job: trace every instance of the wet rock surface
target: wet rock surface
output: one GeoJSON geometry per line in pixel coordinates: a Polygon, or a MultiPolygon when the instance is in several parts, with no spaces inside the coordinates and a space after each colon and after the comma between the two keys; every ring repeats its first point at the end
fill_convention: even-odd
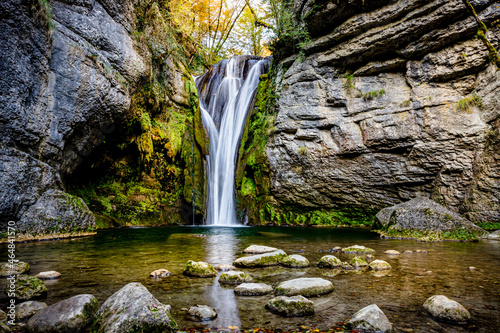
{"type": "MultiPolygon", "coordinates": [[[[19,275],[15,280],[14,287],[15,285],[15,298],[22,300],[29,300],[33,298],[40,298],[46,296],[47,292],[47,288],[44,282],[37,278],[33,276],[23,275],[19,275]]],[[[9,285],[7,285],[6,290],[8,289],[9,285]]]]}
{"type": "Polygon", "coordinates": [[[342,253],[351,254],[372,254],[376,252],[372,249],[364,246],[357,245],[353,245],[355,246],[351,246],[344,248],[341,249],[342,253]]]}
{"type": "Polygon", "coordinates": [[[48,280],[61,278],[62,275],[59,272],[55,271],[44,271],[46,272],[41,272],[36,275],[34,276],[42,280],[48,280]]]}
{"type": "Polygon", "coordinates": [[[372,270],[377,271],[388,270],[392,269],[391,265],[385,261],[379,260],[373,260],[369,265],[369,269],[372,270]]]}
{"type": "Polygon", "coordinates": [[[347,323],[347,325],[353,329],[360,330],[372,331],[381,332],[389,332],[392,330],[392,326],[387,317],[382,311],[376,304],[372,304],[362,309],[357,312],[351,317],[347,323]]]}
{"type": "Polygon", "coordinates": [[[307,297],[312,296],[316,296],[326,294],[332,292],[334,288],[331,282],[324,279],[318,278],[299,278],[279,283],[275,289],[275,294],[278,295],[290,296],[301,295],[307,297]]]}
{"type": "Polygon", "coordinates": [[[2,264],[0,268],[0,277],[6,277],[12,275],[17,275],[29,272],[30,268],[30,266],[27,262],[17,261],[13,263],[2,263],[2,264]]]}
{"type": "Polygon", "coordinates": [[[453,322],[458,323],[463,323],[469,321],[471,317],[470,313],[459,303],[443,295],[434,295],[426,300],[423,307],[429,314],[436,318],[440,320],[453,322]]]}
{"type": "Polygon", "coordinates": [[[205,321],[209,321],[217,317],[217,312],[213,308],[206,305],[196,305],[191,307],[190,307],[187,314],[187,318],[193,321],[198,321],[202,322],[205,321]]]}
{"type": "Polygon", "coordinates": [[[295,268],[301,268],[308,267],[310,264],[308,260],[308,259],[303,256],[299,255],[289,255],[280,260],[280,264],[286,267],[295,268]]]}
{"type": "Polygon", "coordinates": [[[229,271],[221,274],[219,278],[219,283],[224,284],[235,284],[248,283],[253,282],[253,278],[244,272],[236,271],[229,271]]]}
{"type": "Polygon", "coordinates": [[[327,268],[331,268],[338,267],[342,266],[342,261],[336,257],[332,255],[326,255],[321,258],[318,263],[318,267],[327,268]]]}
{"type": "Polygon", "coordinates": [[[278,251],[279,249],[273,247],[258,245],[252,245],[243,250],[244,253],[251,254],[260,254],[278,251]]]}
{"type": "Polygon", "coordinates": [[[166,269],[159,269],[150,273],[150,277],[157,278],[167,277],[172,273],[166,269]]]}
{"type": "Polygon", "coordinates": [[[43,302],[33,301],[28,301],[21,303],[16,306],[16,312],[15,316],[17,321],[24,321],[30,318],[38,312],[42,310],[47,307],[47,304],[43,302]]]}
{"type": "Polygon", "coordinates": [[[262,254],[244,257],[239,258],[234,261],[233,265],[237,267],[261,267],[278,265],[281,259],[285,257],[286,253],[281,250],[276,251],[262,254]]]}
{"type": "Polygon", "coordinates": [[[238,285],[234,290],[234,291],[236,295],[247,296],[259,296],[269,294],[273,291],[273,289],[270,285],[263,283],[245,283],[238,285]]]}
{"type": "Polygon", "coordinates": [[[84,295],[78,295],[43,308],[30,318],[26,325],[27,332],[37,333],[47,333],[51,332],[56,333],[74,332],[76,333],[85,332],[86,328],[91,324],[99,307],[97,299],[93,295],[86,294],[84,295]]]}
{"type": "Polygon", "coordinates": [[[217,272],[213,266],[205,262],[195,262],[191,260],[187,262],[185,269],[183,272],[184,275],[196,277],[201,277],[205,278],[217,276],[217,272]]]}
{"type": "Polygon", "coordinates": [[[272,299],[266,304],[266,308],[270,311],[284,317],[299,316],[308,316],[314,314],[314,303],[306,298],[302,296],[295,296],[289,297],[283,296],[279,296],[272,299]]]}

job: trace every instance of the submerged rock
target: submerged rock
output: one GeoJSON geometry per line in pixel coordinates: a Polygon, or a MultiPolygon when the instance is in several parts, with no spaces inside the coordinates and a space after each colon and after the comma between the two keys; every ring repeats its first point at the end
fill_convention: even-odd
{"type": "Polygon", "coordinates": [[[227,264],[221,264],[215,267],[215,269],[219,271],[224,271],[222,272],[226,271],[235,270],[236,268],[235,266],[227,264]]]}
{"type": "Polygon", "coordinates": [[[364,258],[360,257],[355,257],[351,259],[350,264],[352,266],[356,268],[364,267],[368,266],[368,264],[364,258]]]}
{"type": "Polygon", "coordinates": [[[62,276],[59,272],[55,271],[48,271],[44,272],[41,272],[34,276],[42,280],[47,280],[60,278],[62,276]]]}
{"type": "Polygon", "coordinates": [[[293,296],[298,295],[307,296],[305,297],[313,296],[317,296],[325,294],[332,292],[334,288],[332,283],[324,279],[318,278],[299,278],[279,283],[275,290],[276,295],[293,296]]]}
{"type": "Polygon", "coordinates": [[[381,226],[381,232],[383,236],[391,237],[414,238],[422,240],[431,241],[446,239],[467,240],[476,240],[486,235],[485,231],[471,222],[454,212],[427,198],[419,197],[381,210],[376,216],[381,226]]]}
{"type": "Polygon", "coordinates": [[[209,321],[217,317],[217,312],[213,308],[206,305],[196,305],[190,307],[187,313],[186,318],[193,321],[197,321],[201,322],[205,321],[209,321]]]}
{"type": "Polygon", "coordinates": [[[351,254],[374,254],[375,252],[376,251],[372,249],[364,246],[355,245],[346,248],[342,248],[342,250],[340,250],[344,253],[351,254]]]}
{"type": "MultiPolygon", "coordinates": [[[[47,288],[44,282],[37,278],[33,276],[21,275],[16,278],[15,283],[15,298],[22,300],[28,300],[34,298],[42,297],[46,296],[47,292],[47,288]]],[[[9,284],[6,285],[6,291],[9,287],[9,284]]]]}
{"type": "Polygon", "coordinates": [[[258,245],[252,245],[243,250],[244,253],[251,254],[260,254],[278,251],[279,249],[273,247],[258,245]]]}
{"type": "Polygon", "coordinates": [[[281,250],[276,251],[257,255],[243,257],[236,259],[233,263],[234,266],[239,267],[261,267],[278,265],[280,260],[286,256],[285,252],[281,250]]]}
{"type": "Polygon", "coordinates": [[[406,254],[413,254],[413,251],[409,250],[405,250],[401,253],[406,254]]]}
{"type": "Polygon", "coordinates": [[[362,309],[355,313],[347,323],[348,327],[357,330],[363,330],[381,332],[389,332],[392,330],[392,326],[385,314],[381,310],[376,304],[372,304],[362,309]]]}
{"type": "Polygon", "coordinates": [[[379,271],[384,270],[388,270],[392,269],[391,265],[385,261],[379,260],[374,260],[369,264],[369,268],[370,270],[379,271]]]}
{"type": "Polygon", "coordinates": [[[322,276],[329,277],[334,277],[341,273],[342,271],[342,270],[339,266],[338,268],[332,269],[323,270],[322,273],[321,271],[322,276]]]}
{"type": "Polygon", "coordinates": [[[252,277],[246,273],[238,271],[229,271],[221,274],[219,278],[219,283],[224,284],[239,284],[247,282],[248,283],[253,281],[252,277]]]}
{"type": "Polygon", "coordinates": [[[436,318],[440,320],[458,323],[466,322],[471,319],[470,313],[459,303],[443,295],[434,295],[427,299],[423,305],[424,309],[431,315],[436,318]]]}
{"type": "Polygon", "coordinates": [[[26,320],[30,318],[34,315],[41,310],[42,310],[47,307],[47,304],[43,302],[33,301],[28,301],[21,303],[16,306],[16,311],[15,315],[16,319],[18,322],[26,320]]]}
{"type": "Polygon", "coordinates": [[[27,262],[17,261],[12,264],[8,263],[3,263],[0,268],[0,277],[5,277],[13,275],[19,275],[27,272],[30,270],[30,266],[27,262]]]}
{"type": "Polygon", "coordinates": [[[280,264],[286,267],[297,268],[301,268],[308,267],[310,264],[307,258],[306,258],[301,255],[289,255],[280,260],[280,264]]]}
{"type": "Polygon", "coordinates": [[[111,296],[105,301],[97,313],[96,318],[92,327],[92,332],[97,333],[147,332],[174,332],[176,325],[170,314],[171,306],[160,303],[141,283],[129,283],[111,296]]]}
{"type": "Polygon", "coordinates": [[[289,317],[294,316],[307,316],[314,315],[314,303],[306,298],[302,296],[295,296],[289,297],[283,296],[279,296],[272,299],[266,304],[266,308],[270,311],[277,314],[281,316],[289,317]]]}
{"type": "Polygon", "coordinates": [[[70,332],[78,333],[85,332],[86,328],[92,323],[95,314],[98,310],[99,305],[97,300],[94,296],[87,294],[83,294],[72,297],[44,308],[31,317],[27,323],[26,328],[28,332],[39,333],[63,333],[70,332]]]}
{"type": "Polygon", "coordinates": [[[384,253],[388,255],[400,255],[400,252],[395,250],[386,250],[384,253]]]}
{"type": "Polygon", "coordinates": [[[487,239],[492,240],[500,240],[500,230],[497,230],[491,233],[487,236],[487,239]]]}
{"type": "Polygon", "coordinates": [[[332,255],[326,255],[321,258],[318,263],[318,267],[327,268],[331,268],[343,266],[341,260],[336,257],[332,255]]]}
{"type": "Polygon", "coordinates": [[[150,273],[150,277],[157,278],[167,277],[172,273],[166,269],[159,269],[150,273]]]}
{"type": "Polygon", "coordinates": [[[184,271],[183,272],[184,275],[196,277],[213,277],[217,275],[217,272],[213,266],[205,262],[195,262],[191,260],[189,260],[186,265],[186,267],[184,271]]]}
{"type": "Polygon", "coordinates": [[[238,285],[234,290],[234,291],[236,295],[245,296],[259,296],[269,294],[274,290],[271,286],[264,283],[245,283],[238,285]]]}

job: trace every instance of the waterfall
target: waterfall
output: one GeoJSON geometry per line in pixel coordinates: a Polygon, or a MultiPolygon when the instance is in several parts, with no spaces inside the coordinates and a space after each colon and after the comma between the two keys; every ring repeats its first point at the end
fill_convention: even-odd
{"type": "Polygon", "coordinates": [[[206,158],[207,162],[208,196],[206,220],[208,225],[237,225],[235,198],[235,172],[238,149],[248,111],[252,105],[260,75],[268,72],[269,59],[252,56],[234,56],[228,60],[224,60],[215,65],[203,75],[196,79],[196,85],[199,93],[200,107],[203,123],[209,134],[209,154],[206,158]]]}

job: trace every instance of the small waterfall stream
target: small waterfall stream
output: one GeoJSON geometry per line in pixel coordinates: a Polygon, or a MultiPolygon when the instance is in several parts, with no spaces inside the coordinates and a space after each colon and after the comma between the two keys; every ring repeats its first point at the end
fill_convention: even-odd
{"type": "Polygon", "coordinates": [[[208,195],[206,225],[237,225],[235,198],[235,172],[238,149],[248,111],[252,104],[259,81],[260,75],[268,71],[269,63],[268,59],[252,56],[235,56],[231,58],[221,61],[204,74],[196,79],[196,84],[200,98],[200,108],[204,125],[208,131],[210,143],[207,159],[208,195]]]}

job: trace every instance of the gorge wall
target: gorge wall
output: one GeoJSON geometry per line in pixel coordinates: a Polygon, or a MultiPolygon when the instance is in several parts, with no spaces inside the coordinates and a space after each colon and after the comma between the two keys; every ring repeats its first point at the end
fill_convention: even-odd
{"type": "Polygon", "coordinates": [[[496,1],[470,1],[482,22],[477,23],[466,1],[332,1],[296,0],[294,8],[296,19],[306,26],[311,36],[302,55],[295,55],[280,62],[283,69],[278,77],[280,94],[274,132],[266,148],[271,178],[270,189],[278,206],[337,209],[347,207],[375,210],[418,196],[427,196],[476,222],[500,222],[500,155],[498,150],[500,134],[500,86],[499,59],[487,42],[498,50],[500,35],[500,4],[496,1]]]}
{"type": "Polygon", "coordinates": [[[58,1],[32,0],[9,0],[0,2],[0,133],[0,218],[3,227],[9,219],[16,221],[19,232],[34,235],[47,232],[47,226],[52,234],[84,233],[95,229],[94,217],[82,200],[73,194],[83,195],[91,209],[109,220],[129,223],[135,218],[151,217],[158,223],[170,223],[178,217],[182,201],[191,202],[191,191],[196,175],[200,191],[198,208],[203,207],[203,163],[201,157],[204,136],[195,136],[195,126],[200,130],[201,120],[196,118],[197,97],[194,83],[183,59],[190,57],[189,48],[164,39],[176,37],[159,28],[165,25],[157,4],[153,1],[71,0],[58,1]],[[100,188],[96,190],[89,179],[99,183],[100,188]],[[97,181],[95,174],[107,174],[97,181]],[[178,184],[169,192],[172,183],[178,184]]]}

